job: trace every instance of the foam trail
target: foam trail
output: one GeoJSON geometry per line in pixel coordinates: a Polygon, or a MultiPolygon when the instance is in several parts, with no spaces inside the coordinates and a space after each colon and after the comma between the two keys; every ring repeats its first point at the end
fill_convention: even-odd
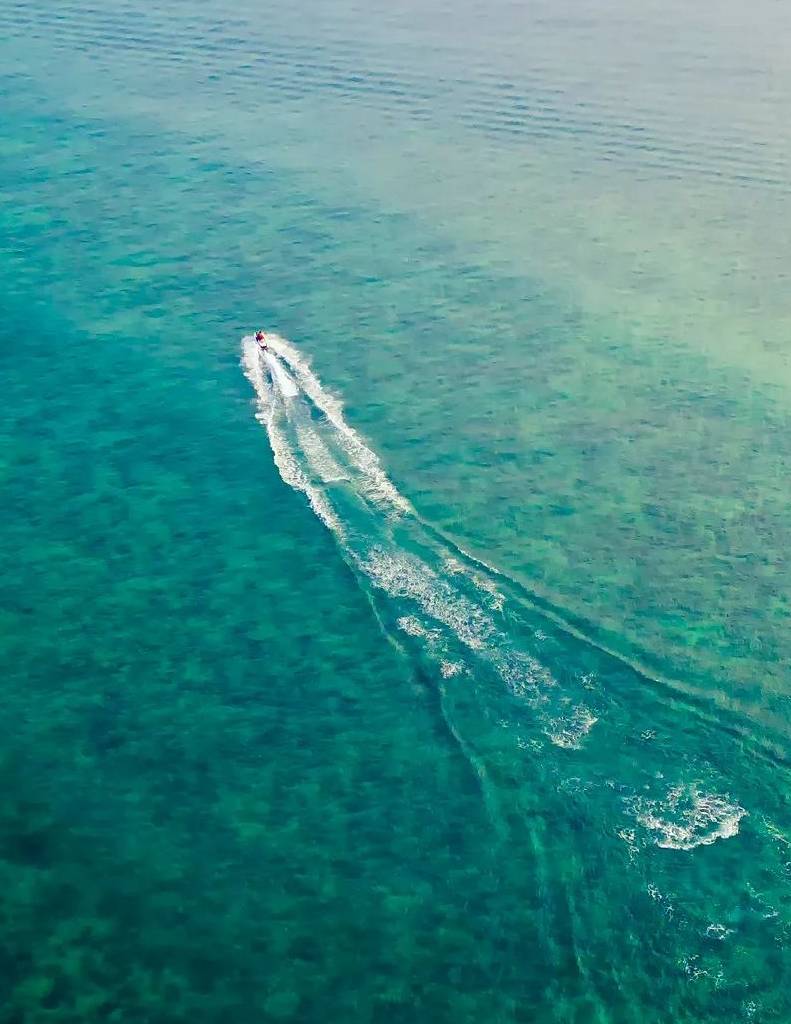
{"type": "Polygon", "coordinates": [[[345,558],[369,587],[385,594],[392,608],[392,626],[421,641],[442,680],[459,676],[472,654],[477,660],[479,676],[484,671],[543,722],[543,734],[558,746],[580,746],[598,718],[584,706],[577,709],[568,694],[564,694],[549,670],[496,620],[504,599],[492,581],[477,568],[465,564],[461,553],[442,544],[424,528],[411,506],[386,475],[376,455],[344,420],[341,403],[326,392],[306,361],[284,338],[270,334],[271,358],[263,360],[252,338],[243,339],[243,366],[257,393],[259,417],[267,429],[277,465],[285,482],[306,494],[314,510],[339,539],[345,558]],[[294,389],[285,387],[278,357],[294,375],[294,389]],[[566,719],[571,723],[563,731],[558,724],[566,719]]]}
{"type": "MultiPolygon", "coordinates": [[[[271,352],[264,359],[251,336],[242,340],[242,366],[255,391],[258,418],[266,428],[277,467],[285,483],[305,494],[315,512],[335,536],[344,557],[371,598],[385,629],[400,633],[419,658],[427,660],[437,685],[447,725],[483,781],[487,770],[471,739],[486,721],[507,732],[519,750],[554,750],[557,757],[593,756],[601,730],[606,733],[610,707],[588,672],[576,678],[564,666],[559,678],[545,661],[546,624],[501,588],[499,576],[427,527],[388,477],[375,453],[344,419],[341,402],[325,390],[309,363],[287,340],[270,333],[271,352]],[[460,722],[471,715],[466,728],[460,722]]],[[[736,835],[744,809],[719,796],[708,782],[705,796],[688,792],[685,800],[661,790],[663,776],[647,763],[636,766],[626,753],[623,763],[624,777],[641,780],[619,785],[618,815],[629,814],[649,843],[684,850],[736,835]]],[[[614,734],[611,729],[607,757],[612,768],[614,734]]]]}
{"type": "Polygon", "coordinates": [[[276,393],[264,376],[260,351],[252,335],[243,339],[242,366],[256,393],[257,417],[266,427],[275,462],[282,479],[290,486],[306,495],[312,508],[323,522],[339,537],[343,536],[342,526],[329,503],[319,489],[313,487],[301,468],[278,422],[276,393]]]}
{"type": "Polygon", "coordinates": [[[264,359],[268,365],[272,374],[273,379],[283,396],[287,398],[295,398],[299,394],[299,390],[296,384],[288,373],[283,367],[279,361],[271,352],[268,351],[263,354],[264,359]]]}
{"type": "Polygon", "coordinates": [[[277,334],[268,334],[269,343],[290,367],[301,387],[314,404],[336,428],[340,439],[354,464],[365,476],[372,495],[391,504],[395,510],[404,513],[413,512],[412,506],[396,488],[384,472],[377,456],[345,421],[341,401],[325,392],[310,368],[310,363],[294,346],[277,334]]]}
{"type": "Polygon", "coordinates": [[[745,809],[722,795],[701,792],[700,787],[693,784],[673,786],[662,800],[638,799],[632,802],[633,812],[637,821],[654,836],[655,844],[662,848],[689,851],[699,846],[710,845],[719,839],[728,838],[738,833],[740,820],[747,814],[745,809]]]}

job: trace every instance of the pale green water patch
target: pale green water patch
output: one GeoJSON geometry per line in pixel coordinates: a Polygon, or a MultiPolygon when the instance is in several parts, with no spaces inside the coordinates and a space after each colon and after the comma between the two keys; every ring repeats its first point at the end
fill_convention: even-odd
{"type": "MultiPolygon", "coordinates": [[[[452,60],[437,40],[453,34],[435,11],[421,13],[423,41],[412,36],[407,7],[380,18],[337,6],[308,26],[287,10],[189,12],[120,8],[50,12],[42,40],[27,45],[18,8],[5,10],[16,34],[4,51],[24,76],[4,78],[10,136],[3,181],[4,569],[0,586],[7,753],[2,862],[7,902],[2,970],[11,983],[7,1020],[470,1020],[519,1021],[786,1020],[787,1012],[788,779],[780,757],[787,733],[786,403],[780,351],[786,298],[775,273],[785,244],[766,229],[786,200],[767,194],[770,161],[739,151],[723,188],[713,180],[724,136],[679,189],[653,170],[633,182],[643,156],[602,162],[602,132],[560,103],[572,144],[485,129],[515,112],[501,30],[492,26],[487,60],[500,77],[463,128],[447,75],[471,51],[457,36],[452,60]],[[304,391],[283,427],[295,463],[336,510],[342,531],[333,536],[280,475],[239,364],[238,336],[257,323],[276,324],[313,363],[320,395],[344,399],[348,418],[417,515],[393,519],[371,503],[333,422],[304,391]],[[693,703],[601,653],[585,633],[674,675],[700,693],[693,703]],[[738,193],[731,173],[738,162],[754,171],[733,232],[716,218],[738,193]],[[759,300],[773,345],[742,350],[759,300]],[[580,627],[575,637],[542,614],[531,598],[548,599],[580,627]],[[478,567],[433,530],[432,523],[506,575],[478,567]],[[380,58],[388,39],[404,58],[400,79],[380,58]],[[748,269],[731,295],[723,272],[738,256],[748,269]],[[42,58],[55,52],[62,70],[55,81],[42,58]],[[712,339],[732,319],[720,353],[712,339]]],[[[680,119],[653,133],[678,174],[684,165],[667,148],[680,119]]],[[[598,96],[618,97],[617,73],[598,96]]],[[[769,114],[749,129],[760,142],[769,114]]]]}

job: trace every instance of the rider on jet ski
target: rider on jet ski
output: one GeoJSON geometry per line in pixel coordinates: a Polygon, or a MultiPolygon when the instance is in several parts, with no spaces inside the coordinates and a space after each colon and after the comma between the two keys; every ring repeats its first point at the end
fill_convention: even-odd
{"type": "Polygon", "coordinates": [[[266,338],[264,331],[258,330],[255,335],[255,339],[261,350],[262,351],[268,351],[268,346],[266,338]]]}

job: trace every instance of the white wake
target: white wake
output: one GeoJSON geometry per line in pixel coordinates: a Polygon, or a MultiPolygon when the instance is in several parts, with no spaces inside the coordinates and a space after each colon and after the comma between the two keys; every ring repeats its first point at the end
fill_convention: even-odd
{"type": "MultiPolygon", "coordinates": [[[[543,661],[540,650],[547,634],[526,624],[479,562],[440,538],[422,523],[412,506],[390,480],[375,453],[345,420],[341,402],[326,391],[303,354],[281,336],[268,334],[270,352],[262,355],[251,335],[242,340],[242,366],[254,389],[258,420],[265,426],[276,465],[284,482],[304,494],[316,514],[336,538],[343,556],[372,595],[380,595],[381,622],[418,646],[432,667],[443,695],[455,688],[465,703],[472,685],[481,716],[522,737],[530,729],[532,741],[516,740],[526,750],[548,742],[568,756],[589,746],[606,711],[587,675],[561,683],[543,661]]],[[[736,834],[743,809],[714,794],[688,793],[686,801],[674,792],[669,802],[652,793],[627,801],[629,813],[636,819],[649,842],[686,851],[736,834]]]]}

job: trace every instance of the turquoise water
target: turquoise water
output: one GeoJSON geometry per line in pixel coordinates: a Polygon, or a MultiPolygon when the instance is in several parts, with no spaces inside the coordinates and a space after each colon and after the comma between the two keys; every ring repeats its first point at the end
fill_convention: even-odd
{"type": "Polygon", "coordinates": [[[133,2],[29,7],[0,0],[2,379],[0,641],[3,674],[0,827],[2,1021],[445,1021],[544,1022],[789,1021],[789,674],[791,398],[787,225],[791,213],[789,13],[776,5],[554,4],[436,7],[348,3],[149,5],[133,2]],[[274,330],[274,371],[242,339],[260,324],[274,330]]]}

